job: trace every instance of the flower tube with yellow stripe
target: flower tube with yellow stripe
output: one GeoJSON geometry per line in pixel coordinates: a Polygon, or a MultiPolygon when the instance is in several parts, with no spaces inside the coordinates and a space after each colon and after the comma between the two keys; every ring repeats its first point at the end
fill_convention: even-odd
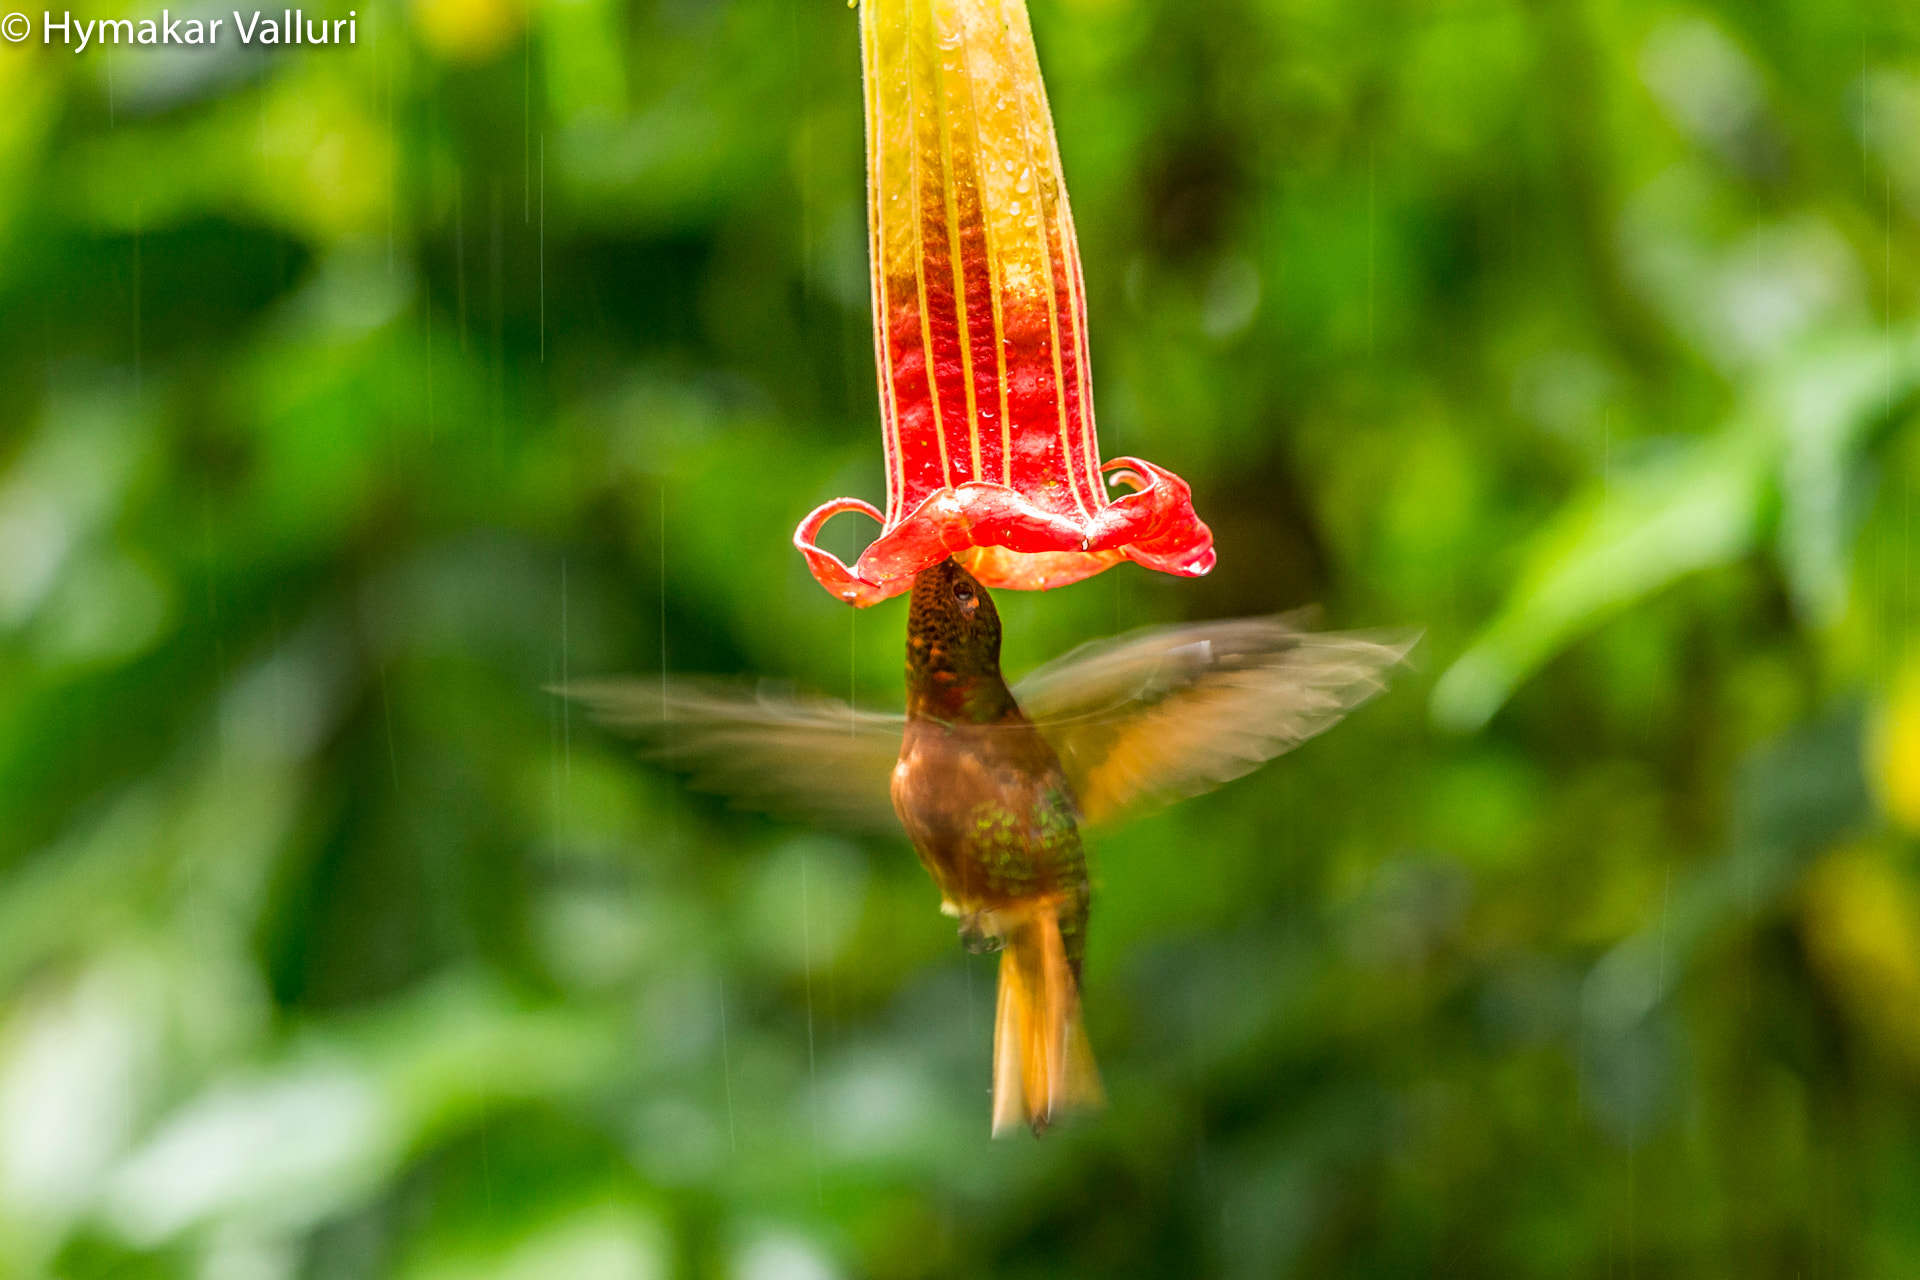
{"type": "Polygon", "coordinates": [[[1054,133],[1023,0],[862,0],[861,13],[867,124],[870,262],[887,484],[887,513],[855,498],[836,499],[810,513],[794,537],[821,585],[851,604],[867,606],[907,589],[916,572],[952,554],[989,587],[1032,589],[1066,585],[1128,559],[1161,571],[1198,577],[1215,563],[1210,531],[1193,513],[1188,486],[1172,473],[1133,457],[1101,463],[1092,406],[1083,279],[1054,133]],[[832,515],[855,510],[882,522],[883,531],[850,567],[817,545],[818,532],[832,515]],[[1111,497],[1108,478],[1130,490],[1111,497]]]}

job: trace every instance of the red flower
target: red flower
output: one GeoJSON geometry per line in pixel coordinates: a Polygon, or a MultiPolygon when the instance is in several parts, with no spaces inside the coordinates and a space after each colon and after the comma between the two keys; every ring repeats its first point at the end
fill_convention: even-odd
{"type": "Polygon", "coordinates": [[[1023,0],[863,0],[862,30],[867,111],[870,255],[887,481],[886,516],[864,501],[845,497],[820,506],[802,522],[793,538],[821,585],[851,604],[867,606],[906,590],[916,572],[953,554],[987,586],[1036,589],[1073,583],[1126,559],[1166,572],[1198,577],[1215,563],[1210,531],[1193,513],[1188,485],[1169,472],[1135,457],[1100,462],[1091,398],[1084,289],[1072,218],[1023,0]],[[882,521],[883,532],[850,567],[815,544],[824,522],[848,510],[882,521]],[[1114,498],[1106,488],[1108,478],[1132,490],[1114,498]]]}

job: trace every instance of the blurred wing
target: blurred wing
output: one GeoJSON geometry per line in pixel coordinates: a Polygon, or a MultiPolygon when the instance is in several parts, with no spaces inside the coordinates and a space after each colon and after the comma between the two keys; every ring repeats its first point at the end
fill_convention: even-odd
{"type": "Polygon", "coordinates": [[[1419,633],[1311,633],[1282,618],[1251,618],[1146,630],[1082,646],[1033,672],[1015,687],[1016,698],[1057,751],[1090,823],[1107,821],[1197,794],[1240,776],[1324,730],[1386,687],[1388,674],[1416,643],[1419,633]]]}
{"type": "Polygon", "coordinates": [[[797,696],[725,680],[625,678],[570,683],[561,693],[585,704],[596,720],[645,741],[644,756],[688,775],[691,788],[727,796],[737,806],[820,825],[865,832],[896,832],[900,829],[890,799],[890,777],[901,750],[904,718],[859,711],[838,700],[797,696]]]}

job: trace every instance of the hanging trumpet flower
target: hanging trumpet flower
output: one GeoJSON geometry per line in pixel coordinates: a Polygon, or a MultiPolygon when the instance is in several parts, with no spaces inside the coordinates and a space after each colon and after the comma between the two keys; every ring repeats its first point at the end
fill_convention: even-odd
{"type": "Polygon", "coordinates": [[[1023,0],[863,0],[861,17],[867,126],[870,256],[887,486],[887,513],[853,497],[826,502],[802,522],[793,538],[817,579],[840,599],[865,607],[907,589],[914,574],[952,555],[989,587],[1035,589],[1070,584],[1126,559],[1169,573],[1198,577],[1214,564],[1211,533],[1193,512],[1188,486],[1174,474],[1136,458],[1100,461],[1092,404],[1083,279],[1058,151],[1023,0]],[[882,534],[849,566],[816,544],[828,519],[849,510],[882,521],[882,534]],[[1130,490],[1112,497],[1108,480],[1130,490]]]}

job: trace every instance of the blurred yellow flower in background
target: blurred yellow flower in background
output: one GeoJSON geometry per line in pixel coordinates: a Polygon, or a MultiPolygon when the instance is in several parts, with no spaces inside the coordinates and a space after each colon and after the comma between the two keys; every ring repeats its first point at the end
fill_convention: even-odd
{"type": "Polygon", "coordinates": [[[437,56],[450,61],[477,63],[489,60],[505,50],[520,33],[527,15],[525,0],[412,0],[411,8],[414,24],[423,44],[437,56]]]}
{"type": "Polygon", "coordinates": [[[1856,846],[1827,855],[1809,873],[1803,900],[1803,929],[1811,962],[1851,1015],[1871,1033],[1912,1065],[1920,1065],[1920,909],[1911,886],[1880,849],[1856,846]]]}
{"type": "Polygon", "coordinates": [[[1870,772],[1875,780],[1882,805],[1890,817],[1907,831],[1920,832],[1920,658],[1909,659],[1892,686],[1891,694],[1879,718],[1870,747],[1870,772]]]}

